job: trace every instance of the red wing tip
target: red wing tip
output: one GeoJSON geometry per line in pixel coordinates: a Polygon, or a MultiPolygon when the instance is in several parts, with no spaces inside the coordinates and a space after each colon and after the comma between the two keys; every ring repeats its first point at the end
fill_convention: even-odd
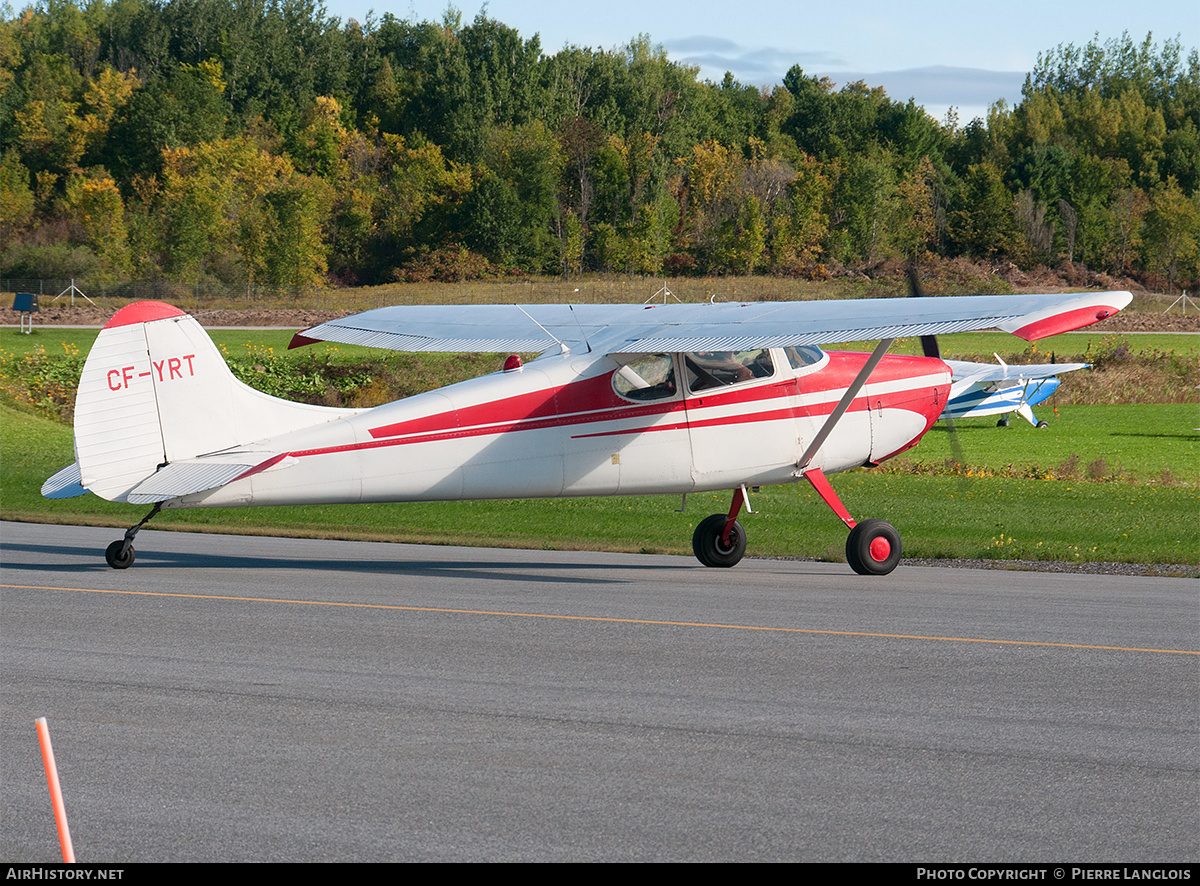
{"type": "Polygon", "coordinates": [[[172,318],[181,316],[185,316],[185,312],[169,304],[157,301],[141,301],[126,306],[117,311],[105,325],[105,329],[172,318]]]}
{"type": "Polygon", "coordinates": [[[1013,334],[1028,341],[1032,341],[1085,327],[1105,319],[1119,312],[1120,308],[1113,306],[1092,306],[1077,309],[1046,317],[1015,330],[1013,334]]]}
{"type": "Polygon", "coordinates": [[[287,348],[292,349],[317,343],[322,340],[306,337],[302,331],[294,334],[287,348]]]}

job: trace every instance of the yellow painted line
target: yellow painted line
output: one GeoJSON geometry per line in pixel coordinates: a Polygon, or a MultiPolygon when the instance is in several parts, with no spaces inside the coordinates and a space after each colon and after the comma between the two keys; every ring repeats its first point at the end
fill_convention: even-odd
{"type": "Polygon", "coordinates": [[[896,639],[1100,650],[1200,655],[1200,651],[1078,644],[1038,641],[916,635],[731,624],[657,620],[611,617],[443,608],[345,602],[159,592],[0,584],[0,588],[22,589],[206,600],[323,606],[365,609],[544,619],[755,631],[896,639]]]}

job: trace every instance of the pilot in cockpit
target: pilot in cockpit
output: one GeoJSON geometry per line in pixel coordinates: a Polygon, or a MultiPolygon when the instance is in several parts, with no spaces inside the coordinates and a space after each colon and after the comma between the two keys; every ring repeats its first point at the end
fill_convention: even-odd
{"type": "Polygon", "coordinates": [[[769,352],[766,348],[742,352],[720,351],[707,351],[695,352],[685,355],[685,363],[691,374],[690,388],[694,391],[735,384],[757,378],[770,377],[774,371],[769,352]]]}

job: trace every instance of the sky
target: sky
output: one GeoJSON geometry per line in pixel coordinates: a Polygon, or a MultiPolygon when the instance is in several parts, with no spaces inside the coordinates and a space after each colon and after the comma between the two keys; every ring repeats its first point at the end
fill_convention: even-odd
{"type": "MultiPolygon", "coordinates": [[[[525,39],[539,34],[543,51],[550,55],[567,45],[605,49],[621,47],[642,33],[664,48],[673,60],[700,67],[700,78],[719,82],[728,70],[742,83],[769,87],[779,84],[790,66],[799,64],[807,75],[827,76],[839,86],[858,80],[883,87],[894,101],[914,99],[939,121],[953,105],[964,125],[1001,97],[1015,105],[1024,79],[1041,53],[1068,42],[1082,47],[1097,34],[1103,42],[1126,33],[1139,42],[1152,32],[1156,44],[1179,35],[1186,49],[1200,47],[1200,5],[1193,0],[998,0],[986,3],[969,0],[915,0],[909,3],[863,0],[848,3],[765,0],[691,0],[667,4],[650,0],[604,0],[598,3],[566,3],[561,0],[491,0],[485,4],[456,0],[465,24],[481,12],[517,30],[525,39]]],[[[324,0],[329,16],[364,21],[371,10],[377,20],[388,12],[400,19],[441,21],[447,0],[324,0]]]]}

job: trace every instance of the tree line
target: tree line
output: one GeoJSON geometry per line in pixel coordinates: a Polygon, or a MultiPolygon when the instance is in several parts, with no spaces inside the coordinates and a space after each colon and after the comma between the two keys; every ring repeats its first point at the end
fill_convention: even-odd
{"type": "Polygon", "coordinates": [[[571,46],[547,55],[538,41],[481,14],[468,24],[451,8],[439,22],[383,18],[341,23],[312,0],[45,0],[18,13],[0,6],[0,260],[7,275],[139,278],[292,286],[464,278],[512,273],[771,274],[818,277],[926,256],[1053,265],[1066,261],[1103,273],[1195,281],[1200,260],[1200,60],[1179,42],[1123,37],[1042,52],[1015,108],[998,100],[985,119],[940,121],[861,82],[840,86],[795,67],[772,89],[698,80],[697,69],[673,61],[645,35],[610,51],[571,46]]]}

